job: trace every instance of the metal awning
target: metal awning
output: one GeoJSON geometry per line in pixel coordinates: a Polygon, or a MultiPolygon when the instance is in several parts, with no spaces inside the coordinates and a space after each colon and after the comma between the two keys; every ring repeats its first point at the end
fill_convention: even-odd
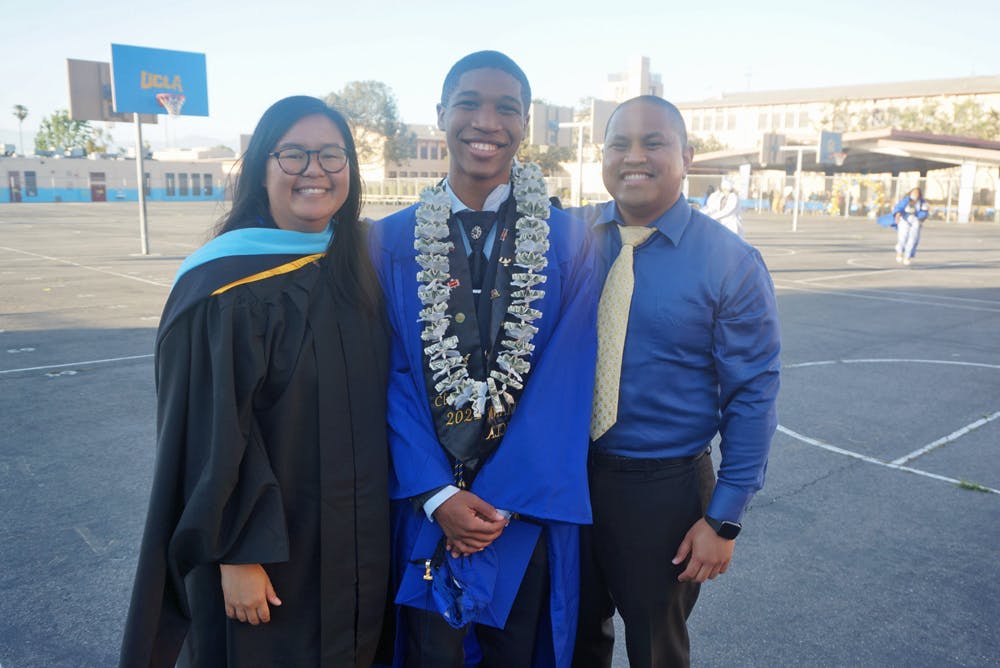
{"type": "MultiPolygon", "coordinates": [[[[816,164],[815,146],[803,146],[802,171],[812,172],[864,174],[871,173],[927,172],[932,170],[950,168],[969,162],[990,166],[1000,166],[1000,142],[973,138],[906,131],[892,128],[842,134],[843,151],[846,155],[843,166],[816,164]]],[[[694,156],[691,174],[716,174],[736,170],[740,165],[749,163],[754,171],[776,169],[794,171],[796,162],[796,151],[785,150],[782,163],[763,165],[759,163],[760,153],[758,149],[717,151],[694,156]]]]}

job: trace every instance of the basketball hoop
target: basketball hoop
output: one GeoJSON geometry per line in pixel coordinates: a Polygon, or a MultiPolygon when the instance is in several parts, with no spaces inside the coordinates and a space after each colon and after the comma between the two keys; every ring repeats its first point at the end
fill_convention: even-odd
{"type": "Polygon", "coordinates": [[[163,93],[157,93],[156,98],[159,105],[165,108],[170,116],[175,117],[180,115],[181,109],[185,101],[185,97],[183,94],[163,93]]]}
{"type": "Polygon", "coordinates": [[[838,152],[829,154],[835,165],[839,167],[844,165],[847,156],[846,152],[838,152]]]}

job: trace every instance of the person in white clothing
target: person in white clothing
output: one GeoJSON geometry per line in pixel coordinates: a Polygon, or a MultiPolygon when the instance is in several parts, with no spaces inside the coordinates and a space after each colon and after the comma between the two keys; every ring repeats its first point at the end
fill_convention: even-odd
{"type": "Polygon", "coordinates": [[[719,189],[710,195],[702,212],[711,217],[742,238],[743,234],[743,227],[739,195],[734,191],[732,181],[723,178],[719,189]]]}

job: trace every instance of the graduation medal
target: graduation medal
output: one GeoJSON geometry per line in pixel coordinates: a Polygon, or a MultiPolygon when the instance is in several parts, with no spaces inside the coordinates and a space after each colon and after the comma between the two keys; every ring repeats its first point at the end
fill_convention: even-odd
{"type": "Polygon", "coordinates": [[[451,214],[451,198],[443,186],[430,187],[422,190],[416,216],[414,248],[418,251],[418,296],[423,306],[417,319],[425,325],[420,335],[425,344],[424,352],[437,392],[443,395],[447,404],[457,409],[469,405],[476,420],[481,419],[489,403],[496,415],[501,415],[513,408],[514,398],[508,389],[522,390],[525,377],[531,369],[530,357],[534,347],[532,340],[538,329],[533,322],[542,316],[542,312],[531,307],[532,302],[545,296],[540,286],[547,278],[540,272],[547,266],[549,205],[546,188],[540,167],[534,163],[520,164],[515,161],[512,172],[513,192],[519,217],[515,224],[514,266],[522,270],[511,275],[512,292],[501,342],[502,349],[483,380],[471,378],[465,358],[458,350],[458,336],[447,334],[452,321],[447,311],[453,285],[448,255],[455,247],[449,239],[448,221],[451,214]]]}

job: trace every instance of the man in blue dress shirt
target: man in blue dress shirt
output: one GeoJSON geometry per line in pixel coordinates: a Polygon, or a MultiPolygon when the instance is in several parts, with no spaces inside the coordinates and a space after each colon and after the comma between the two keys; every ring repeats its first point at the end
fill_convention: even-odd
{"type": "Polygon", "coordinates": [[[610,666],[614,639],[612,617],[616,607],[624,620],[629,661],[632,668],[689,665],[689,644],[686,621],[696,601],[701,583],[727,571],[747,504],[762,485],[770,443],[777,424],[775,402],[779,385],[779,326],[772,282],[759,252],[715,221],[691,208],[680,190],[694,154],[678,109],[659,97],[642,96],[620,104],[608,122],[603,163],[604,184],[615,199],[592,213],[599,268],[606,275],[624,247],[634,266],[634,292],[626,301],[624,342],[617,345],[621,372],[611,380],[611,397],[601,397],[603,359],[610,325],[606,316],[615,297],[610,278],[606,282],[599,312],[600,341],[594,419],[591,430],[590,483],[594,522],[582,535],[581,610],[574,666],[610,666]],[[708,446],[720,434],[721,465],[716,483],[708,446]]]}

